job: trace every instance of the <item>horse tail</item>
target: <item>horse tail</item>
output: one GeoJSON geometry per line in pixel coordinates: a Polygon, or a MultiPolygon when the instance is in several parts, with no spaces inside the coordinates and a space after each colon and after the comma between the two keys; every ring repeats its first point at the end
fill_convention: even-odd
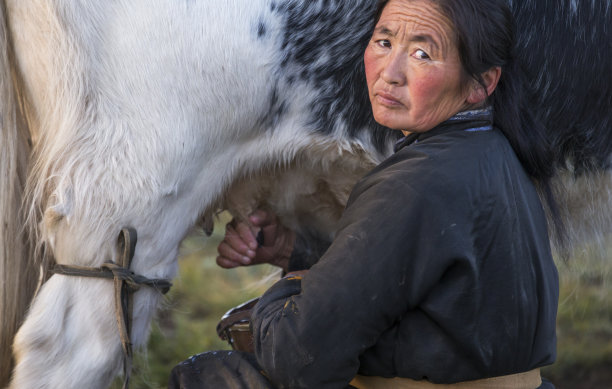
{"type": "Polygon", "coordinates": [[[29,257],[30,251],[24,228],[24,215],[21,211],[27,172],[27,167],[30,151],[29,132],[25,118],[22,114],[14,82],[16,75],[14,71],[10,41],[10,32],[8,28],[7,9],[5,2],[1,0],[0,5],[0,219],[0,313],[0,384],[0,388],[5,387],[8,383],[13,365],[11,347],[14,336],[23,318],[36,286],[38,273],[34,268],[34,263],[29,257]]]}

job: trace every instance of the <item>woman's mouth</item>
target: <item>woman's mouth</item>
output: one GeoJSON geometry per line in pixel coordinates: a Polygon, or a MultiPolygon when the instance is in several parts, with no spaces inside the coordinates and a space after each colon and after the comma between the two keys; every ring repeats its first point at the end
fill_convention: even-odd
{"type": "Polygon", "coordinates": [[[398,98],[397,98],[391,94],[384,92],[380,92],[376,93],[375,97],[379,104],[390,107],[396,107],[403,106],[403,105],[398,98]]]}

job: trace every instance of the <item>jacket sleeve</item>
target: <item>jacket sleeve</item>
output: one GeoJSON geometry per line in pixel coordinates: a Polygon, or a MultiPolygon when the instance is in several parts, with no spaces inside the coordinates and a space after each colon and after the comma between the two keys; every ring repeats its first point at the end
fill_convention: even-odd
{"type": "Polygon", "coordinates": [[[341,388],[346,386],[359,370],[359,355],[375,344],[382,333],[399,321],[404,313],[415,308],[452,266],[473,265],[470,243],[467,210],[458,206],[462,202],[445,193],[446,186],[424,179],[412,181],[409,177],[394,177],[398,173],[382,171],[362,181],[354,190],[341,221],[336,237],[322,258],[303,278],[295,277],[283,278],[265,293],[254,310],[252,320],[257,359],[273,382],[280,388],[341,388]]]}

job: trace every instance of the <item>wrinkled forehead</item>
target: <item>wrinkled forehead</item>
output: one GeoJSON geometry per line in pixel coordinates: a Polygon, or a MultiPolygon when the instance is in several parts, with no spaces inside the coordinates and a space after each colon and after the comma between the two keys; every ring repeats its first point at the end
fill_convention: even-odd
{"type": "Polygon", "coordinates": [[[455,29],[452,22],[441,10],[436,2],[431,0],[390,0],[385,3],[380,15],[376,27],[377,31],[383,30],[387,33],[399,39],[410,39],[415,36],[429,40],[433,39],[434,43],[442,48],[446,51],[450,50],[455,46],[456,38],[455,29]]]}

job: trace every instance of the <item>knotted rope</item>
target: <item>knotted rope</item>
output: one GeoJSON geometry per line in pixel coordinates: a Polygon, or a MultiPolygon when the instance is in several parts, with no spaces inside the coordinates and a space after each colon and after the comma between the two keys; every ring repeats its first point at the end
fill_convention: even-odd
{"type": "Polygon", "coordinates": [[[123,389],[128,389],[132,366],[133,354],[130,338],[133,310],[133,294],[142,286],[151,287],[163,294],[167,293],[172,285],[167,279],[151,279],[141,275],[136,275],[130,270],[131,262],[133,258],[137,239],[136,229],[130,228],[123,228],[119,236],[117,245],[118,253],[118,263],[108,262],[97,268],[80,266],[55,264],[50,271],[55,274],[70,276],[110,279],[114,280],[115,313],[124,356],[124,378],[123,389]]]}

